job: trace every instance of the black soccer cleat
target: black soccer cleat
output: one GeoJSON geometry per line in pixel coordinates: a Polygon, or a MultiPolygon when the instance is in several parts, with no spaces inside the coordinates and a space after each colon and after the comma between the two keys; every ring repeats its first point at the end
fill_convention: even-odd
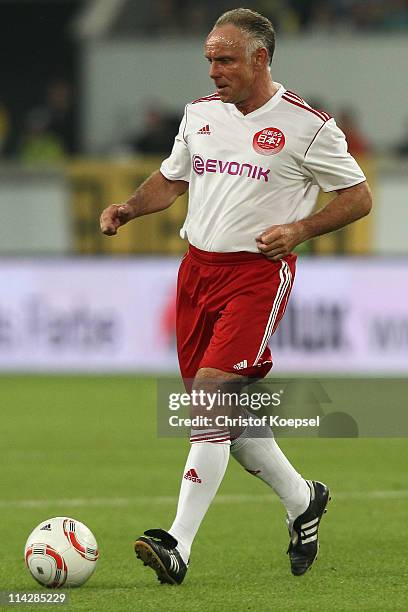
{"type": "Polygon", "coordinates": [[[144,532],[144,535],[137,539],[134,545],[136,556],[143,561],[145,566],[149,566],[155,571],[160,582],[176,585],[182,583],[187,572],[188,566],[183,560],[177,548],[178,541],[167,532],[161,529],[152,529],[144,532]]]}
{"type": "Polygon", "coordinates": [[[292,574],[296,576],[302,575],[310,568],[317,557],[319,548],[318,537],[318,530],[321,519],[326,510],[327,505],[330,499],[329,490],[325,484],[317,481],[306,481],[310,488],[311,497],[309,506],[305,512],[296,518],[289,532],[291,538],[287,553],[289,554],[292,574]]]}

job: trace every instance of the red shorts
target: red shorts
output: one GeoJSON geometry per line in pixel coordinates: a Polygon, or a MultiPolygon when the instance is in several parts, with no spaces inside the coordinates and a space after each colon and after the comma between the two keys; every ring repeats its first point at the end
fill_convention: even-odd
{"type": "Polygon", "coordinates": [[[278,262],[272,262],[261,254],[245,252],[229,253],[213,253],[202,251],[190,245],[189,250],[183,259],[178,273],[176,331],[179,362],[183,379],[193,379],[200,368],[207,367],[255,378],[263,378],[272,367],[272,358],[268,343],[284,313],[292,286],[295,273],[296,255],[290,254],[278,262]]]}

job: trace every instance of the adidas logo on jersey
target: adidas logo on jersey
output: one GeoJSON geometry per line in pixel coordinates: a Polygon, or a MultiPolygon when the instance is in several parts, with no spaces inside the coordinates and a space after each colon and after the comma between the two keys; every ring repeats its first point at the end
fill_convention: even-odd
{"type": "Polygon", "coordinates": [[[248,366],[247,360],[242,360],[233,366],[234,369],[239,370],[247,368],[248,366]]]}
{"type": "Polygon", "coordinates": [[[206,134],[210,135],[211,133],[209,125],[208,124],[204,126],[199,130],[198,129],[197,134],[206,134]]]}
{"type": "Polygon", "coordinates": [[[199,484],[203,481],[199,478],[197,473],[194,468],[191,469],[189,469],[184,476],[184,479],[186,479],[199,484]]]}

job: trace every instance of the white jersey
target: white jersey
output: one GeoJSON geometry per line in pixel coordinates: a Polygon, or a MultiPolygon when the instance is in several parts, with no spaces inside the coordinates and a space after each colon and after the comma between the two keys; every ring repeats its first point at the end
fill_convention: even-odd
{"type": "Polygon", "coordinates": [[[265,105],[244,116],[233,104],[222,102],[217,94],[201,98],[187,105],[170,157],[163,161],[160,171],[169,180],[189,181],[189,200],[188,213],[180,235],[198,248],[212,252],[258,251],[255,238],[270,226],[297,221],[309,215],[314,207],[319,190],[332,191],[362,183],[366,179],[359,166],[347,151],[347,144],[343,133],[327,113],[313,109],[301,98],[278,84],[280,89],[265,105]]]}

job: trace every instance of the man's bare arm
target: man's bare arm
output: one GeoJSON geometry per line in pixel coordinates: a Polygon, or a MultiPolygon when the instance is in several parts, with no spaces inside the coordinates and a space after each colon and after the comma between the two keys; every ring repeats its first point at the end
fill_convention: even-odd
{"type": "Polygon", "coordinates": [[[299,244],[314,237],[337,230],[361,218],[370,212],[372,205],[372,199],[369,187],[366,181],[355,186],[337,191],[337,196],[321,209],[303,220],[292,223],[273,226],[264,231],[256,240],[259,251],[266,255],[270,260],[277,261],[289,253],[299,244]]]}
{"type": "Polygon", "coordinates": [[[188,183],[184,181],[172,181],[165,178],[160,171],[156,171],[149,177],[146,180],[126,202],[119,204],[113,204],[104,209],[101,215],[100,220],[101,231],[107,235],[115,235],[120,227],[134,218],[160,211],[170,207],[173,202],[188,189],[188,183]]]}

